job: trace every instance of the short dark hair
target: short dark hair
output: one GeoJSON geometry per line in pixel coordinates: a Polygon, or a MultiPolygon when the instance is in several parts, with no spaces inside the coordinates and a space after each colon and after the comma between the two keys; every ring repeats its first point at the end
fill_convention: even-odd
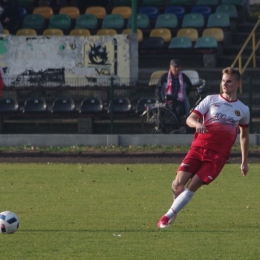
{"type": "Polygon", "coordinates": [[[228,67],[222,70],[222,74],[228,74],[235,75],[237,80],[240,81],[241,79],[241,75],[238,68],[228,67]]]}
{"type": "Polygon", "coordinates": [[[173,59],[170,61],[170,65],[173,66],[180,67],[181,65],[181,63],[179,59],[173,59]]]}

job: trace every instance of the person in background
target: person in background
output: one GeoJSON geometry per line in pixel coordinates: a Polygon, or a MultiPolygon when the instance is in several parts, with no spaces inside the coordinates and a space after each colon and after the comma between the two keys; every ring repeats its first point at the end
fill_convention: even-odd
{"type": "Polygon", "coordinates": [[[166,103],[170,102],[164,98],[168,95],[172,96],[174,105],[173,109],[175,110],[174,113],[176,113],[178,118],[179,118],[189,113],[190,108],[189,99],[188,97],[192,87],[192,84],[188,76],[181,72],[181,63],[179,59],[174,59],[170,61],[170,66],[169,71],[161,76],[156,87],[155,95],[159,103],[160,102],[166,103]]]}
{"type": "Polygon", "coordinates": [[[189,151],[178,168],[175,179],[172,184],[172,189],[174,197],[174,202],[166,214],[162,216],[157,225],[160,228],[166,228],[175,220],[177,213],[185,207],[192,198],[194,194],[202,185],[209,184],[217,178],[229,157],[231,149],[237,137],[238,131],[240,129],[240,142],[242,158],[242,162],[240,167],[242,176],[246,176],[248,169],[248,162],[247,162],[249,142],[249,132],[248,128],[250,116],[249,108],[237,99],[237,91],[240,86],[241,76],[237,68],[228,67],[222,71],[221,94],[207,96],[193,111],[186,120],[188,126],[196,129],[194,138],[189,151]],[[203,118],[203,122],[199,121],[203,118]]]}
{"type": "Polygon", "coordinates": [[[9,30],[11,34],[15,34],[18,25],[19,17],[19,9],[18,7],[13,1],[9,0],[0,0],[0,5],[2,9],[2,12],[0,16],[0,22],[2,23],[3,27],[9,30]]]}

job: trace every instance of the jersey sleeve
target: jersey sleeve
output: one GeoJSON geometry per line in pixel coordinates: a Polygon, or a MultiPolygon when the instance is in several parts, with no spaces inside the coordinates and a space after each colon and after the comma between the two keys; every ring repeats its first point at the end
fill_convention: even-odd
{"type": "Polygon", "coordinates": [[[250,119],[250,115],[249,108],[246,106],[245,105],[244,114],[240,121],[239,122],[239,126],[242,127],[248,127],[250,119]]]}
{"type": "Polygon", "coordinates": [[[208,96],[204,99],[195,107],[193,112],[199,115],[199,116],[203,116],[204,115],[208,112],[210,104],[210,96],[208,96]]]}

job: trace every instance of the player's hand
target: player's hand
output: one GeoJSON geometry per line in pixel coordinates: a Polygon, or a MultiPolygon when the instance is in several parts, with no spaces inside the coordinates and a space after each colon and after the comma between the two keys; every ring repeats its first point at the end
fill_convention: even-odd
{"type": "Polygon", "coordinates": [[[200,124],[196,126],[196,132],[201,133],[199,134],[203,134],[207,132],[208,132],[208,131],[204,125],[200,124]]]}
{"type": "Polygon", "coordinates": [[[248,164],[246,163],[242,163],[240,169],[241,167],[241,174],[242,176],[246,176],[247,172],[249,171],[248,166],[248,164]]]}

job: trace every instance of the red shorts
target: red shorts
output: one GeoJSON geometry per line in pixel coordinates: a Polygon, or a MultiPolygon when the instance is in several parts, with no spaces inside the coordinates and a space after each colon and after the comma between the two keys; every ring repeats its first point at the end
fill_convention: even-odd
{"type": "Polygon", "coordinates": [[[201,180],[202,180],[207,184],[208,184],[218,177],[228,158],[224,155],[218,152],[200,147],[192,147],[189,151],[185,158],[183,160],[177,171],[177,172],[182,171],[193,173],[193,175],[197,174],[201,180]]]}

